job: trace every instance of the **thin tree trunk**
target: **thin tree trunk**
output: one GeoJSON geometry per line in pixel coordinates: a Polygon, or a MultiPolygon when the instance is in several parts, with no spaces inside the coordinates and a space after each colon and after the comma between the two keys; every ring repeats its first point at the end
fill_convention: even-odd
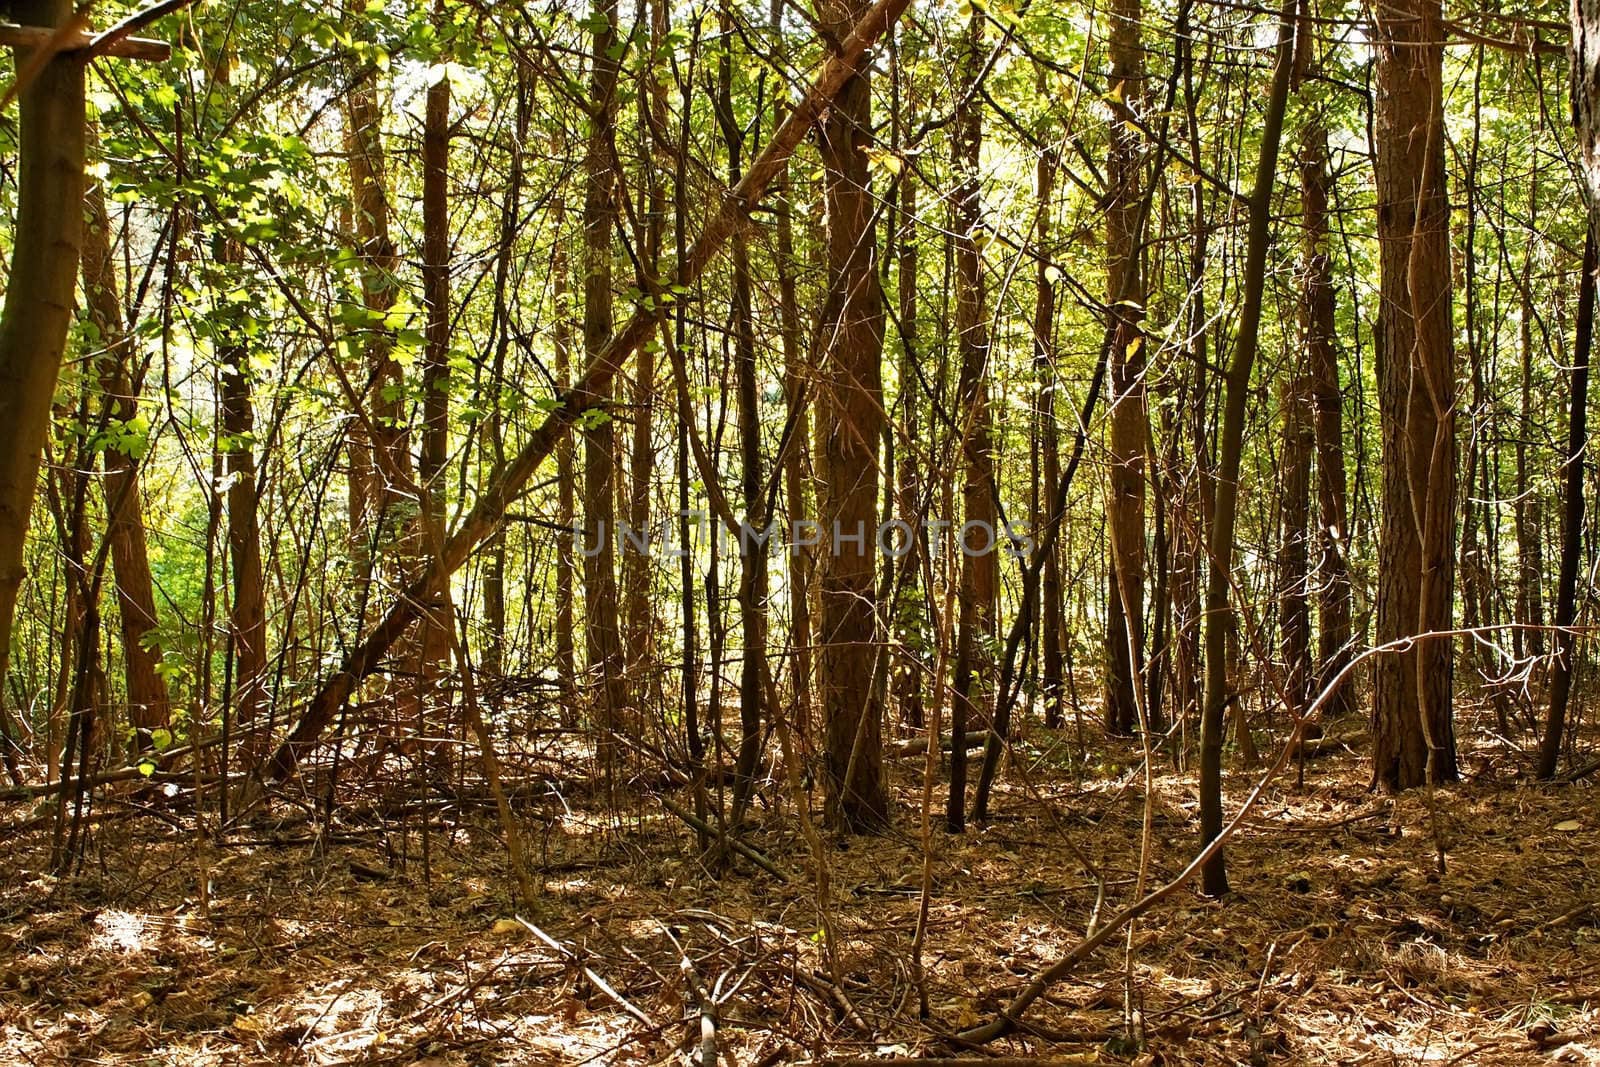
{"type": "MultiPolygon", "coordinates": [[[[1221,788],[1222,722],[1227,696],[1227,640],[1235,622],[1230,596],[1244,425],[1258,341],[1266,274],[1266,258],[1271,236],[1271,201],[1292,68],[1296,0],[1286,0],[1280,16],[1274,73],[1264,123],[1254,183],[1249,202],[1249,222],[1241,308],[1235,349],[1224,380],[1225,398],[1208,547],[1211,561],[1207,583],[1205,645],[1205,689],[1202,713],[1199,788],[1201,849],[1220,834],[1222,826],[1221,788]]],[[[1203,868],[1203,890],[1210,896],[1225,894],[1228,888],[1223,851],[1219,849],[1203,868]]]]}
{"type": "MultiPolygon", "coordinates": [[[[1142,210],[1142,136],[1131,122],[1119,118],[1113,123],[1106,175],[1106,252],[1107,298],[1116,331],[1111,352],[1107,520],[1110,549],[1105,642],[1105,724],[1109,733],[1131,734],[1138,720],[1138,687],[1143,669],[1145,538],[1145,484],[1147,424],[1142,323],[1146,300],[1138,229],[1142,210]]],[[[1145,67],[1142,34],[1143,0],[1115,0],[1109,17],[1110,84],[1129,109],[1138,112],[1144,100],[1145,67]]]]}
{"type": "MultiPolygon", "coordinates": [[[[578,689],[574,614],[577,566],[574,539],[579,534],[575,527],[577,516],[576,460],[574,436],[566,435],[556,444],[557,522],[563,532],[558,536],[556,550],[555,660],[562,705],[561,721],[569,725],[574,721],[578,689]]],[[[563,223],[566,209],[559,195],[553,202],[552,217],[555,232],[551,265],[556,308],[553,336],[556,379],[563,390],[571,386],[571,318],[574,305],[570,279],[570,269],[563,223]]]]}
{"type": "MultiPolygon", "coordinates": [[[[760,755],[762,719],[761,681],[766,652],[767,551],[764,542],[767,520],[760,446],[761,440],[749,248],[743,233],[732,236],[732,301],[730,311],[734,345],[735,381],[739,427],[742,504],[751,538],[741,534],[739,549],[740,578],[738,596],[741,632],[740,735],[735,774],[732,823],[737,826],[742,820],[749,800],[760,755]]],[[[731,53],[724,47],[718,62],[717,118],[728,154],[728,185],[736,186],[742,175],[743,133],[733,108],[731,53]]],[[[727,38],[733,35],[732,9],[725,1],[721,8],[721,30],[727,38]]]]}
{"type": "MultiPolygon", "coordinates": [[[[615,774],[616,732],[623,729],[624,673],[620,643],[615,568],[616,521],[617,433],[609,409],[616,396],[610,375],[603,389],[583,397],[583,404],[600,409],[600,413],[584,431],[584,586],[586,661],[592,676],[597,752],[607,777],[615,774]]],[[[590,12],[593,25],[590,84],[591,111],[585,163],[583,325],[584,350],[591,363],[605,352],[613,330],[612,257],[611,241],[617,213],[614,200],[616,181],[612,169],[612,142],[616,121],[618,65],[614,47],[617,42],[617,0],[599,0],[590,12]]]]}
{"type": "MultiPolygon", "coordinates": [[[[446,480],[444,476],[449,450],[451,310],[450,303],[451,246],[450,242],[449,155],[451,88],[447,65],[440,61],[435,68],[435,79],[426,91],[422,152],[422,284],[426,313],[422,376],[422,432],[418,469],[424,496],[425,522],[442,531],[446,513],[446,480]]],[[[419,686],[426,702],[434,701],[441,676],[446,672],[453,652],[454,621],[447,616],[438,617],[438,606],[445,603],[447,590],[437,587],[429,601],[436,607],[422,621],[421,656],[419,686]]],[[[443,0],[435,0],[434,24],[442,33],[445,21],[443,0]]]]}
{"type": "Polygon", "coordinates": [[[1544,561],[1543,556],[1544,513],[1541,491],[1531,478],[1529,455],[1535,438],[1534,412],[1535,404],[1533,327],[1535,314],[1531,292],[1534,231],[1538,209],[1537,195],[1539,173],[1536,168],[1530,175],[1529,218],[1519,289],[1519,346],[1521,378],[1519,425],[1515,448],[1516,501],[1515,506],[1518,571],[1515,602],[1516,622],[1533,628],[1513,630],[1514,646],[1518,655],[1544,656],[1543,624],[1544,612],[1542,589],[1544,561]]]}
{"type": "MultiPolygon", "coordinates": [[[[963,79],[955,129],[957,181],[952,229],[955,243],[956,327],[960,363],[956,414],[962,461],[961,479],[964,524],[960,540],[961,561],[955,665],[952,682],[951,736],[963,737],[986,702],[979,681],[993,677],[987,649],[992,645],[998,576],[995,463],[988,388],[990,345],[987,330],[982,262],[977,243],[981,212],[979,161],[983,131],[975,89],[983,54],[983,14],[973,13],[962,49],[963,79]]],[[[946,829],[956,834],[964,830],[967,757],[964,745],[952,746],[946,829]]]]}

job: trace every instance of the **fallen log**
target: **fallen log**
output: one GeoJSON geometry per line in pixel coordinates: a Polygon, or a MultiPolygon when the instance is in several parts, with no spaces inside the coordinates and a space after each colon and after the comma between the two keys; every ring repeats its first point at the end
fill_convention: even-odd
{"type": "MultiPolygon", "coordinates": [[[[928,747],[928,740],[926,736],[921,736],[895,744],[889,754],[896,758],[925,754],[928,747]]],[[[969,751],[983,746],[989,734],[988,730],[968,731],[964,736],[964,748],[969,751]]],[[[950,752],[953,747],[952,739],[945,737],[941,737],[940,751],[950,752]]]]}
{"type": "MultiPolygon", "coordinates": [[[[256,800],[267,786],[288,779],[353,692],[358,682],[376,670],[383,656],[414,622],[433,609],[438,587],[465,563],[475,549],[501,527],[512,502],[584,412],[590,408],[631,356],[648,341],[659,325],[660,309],[642,305],[596,356],[515,455],[494,478],[429,565],[428,570],[398,596],[364,639],[355,644],[314,694],[288,736],[270,756],[255,767],[235,806],[241,808],[256,800]]],[[[701,275],[731,237],[749,221],[751,212],[806,134],[852,76],[869,47],[898,19],[911,0],[877,0],[830,56],[802,102],[788,116],[736,186],[724,194],[719,208],[673,274],[674,285],[689,286],[701,275]]]]}

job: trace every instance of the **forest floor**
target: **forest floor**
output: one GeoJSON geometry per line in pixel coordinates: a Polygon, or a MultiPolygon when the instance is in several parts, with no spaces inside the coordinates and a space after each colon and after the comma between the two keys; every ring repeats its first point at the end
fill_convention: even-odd
{"type": "MultiPolygon", "coordinates": [[[[1100,867],[1106,917],[1134,899],[1146,795],[1138,742],[1092,742],[1115,757],[1074,775],[1072,730],[1030,735],[1031,789],[1006,774],[990,825],[955,838],[935,828],[923,1019],[910,961],[922,867],[918,811],[922,757],[896,760],[897,829],[881,838],[826,839],[839,983],[827,976],[808,849],[791,813],[758,812],[748,842],[791,874],[786,884],[742,861],[718,878],[698,859],[693,834],[643,792],[622,817],[554,795],[526,810],[541,897],[529,908],[514,905],[491,809],[439,814],[424,867],[415,816],[407,838],[343,812],[317,841],[307,823],[246,827],[201,855],[181,823],[119,816],[99,825],[77,877],[49,877],[46,831],[14,833],[0,877],[0,1062],[22,1064],[541,1064],[698,1062],[702,1005],[714,1001],[721,1064],[779,1064],[952,1054],[948,1034],[981,1020],[1081,938],[1101,890],[1063,839],[1100,867]],[[196,901],[203,858],[211,883],[207,914],[196,901]]],[[[1329,733],[1297,789],[1292,770],[1274,783],[1228,849],[1232,895],[1212,902],[1185,886],[1052,989],[1025,1018],[1031,1031],[985,1050],[1049,1063],[1600,1064],[1600,792],[1591,785],[1535,786],[1517,774],[1526,761],[1500,742],[1464,743],[1462,785],[1392,798],[1368,792],[1365,755],[1332,735],[1360,738],[1359,722],[1329,733]]],[[[1173,877],[1193,853],[1196,813],[1194,777],[1164,769],[1153,778],[1148,887],[1173,877]]],[[[1235,811],[1256,775],[1230,771],[1227,808],[1235,811]]],[[[101,801],[103,815],[127,816],[128,806],[101,801]]]]}

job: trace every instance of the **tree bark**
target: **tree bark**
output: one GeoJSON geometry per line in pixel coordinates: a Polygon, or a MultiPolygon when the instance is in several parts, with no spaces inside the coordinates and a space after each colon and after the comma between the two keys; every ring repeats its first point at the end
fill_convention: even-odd
{"type": "MultiPolygon", "coordinates": [[[[108,434],[109,443],[102,453],[108,536],[117,594],[129,715],[132,725],[143,734],[170,725],[169,687],[160,671],[163,651],[151,636],[158,622],[145,530],[138,458],[108,434]]],[[[133,378],[133,343],[127,333],[120,302],[103,191],[97,182],[86,193],[86,226],[82,246],[82,273],[86,311],[99,340],[99,379],[107,410],[107,427],[130,424],[138,416],[138,397],[133,378]]]]}
{"type": "MultiPolygon", "coordinates": [[[[422,372],[422,432],[418,468],[424,499],[419,503],[427,514],[418,520],[442,531],[446,515],[446,471],[450,433],[451,261],[449,179],[449,154],[451,89],[448,68],[441,56],[426,92],[422,152],[422,283],[426,316],[422,372]]],[[[446,602],[446,590],[436,587],[428,601],[436,607],[423,620],[420,645],[419,686],[425,702],[434,702],[441,677],[447,672],[453,649],[456,623],[436,609],[446,602]]],[[[435,0],[434,23],[439,32],[446,30],[443,0],[435,0]]]]}
{"type": "MultiPolygon", "coordinates": [[[[825,548],[821,570],[820,695],[825,717],[828,809],[831,823],[851,832],[874,832],[889,823],[889,803],[882,758],[882,709],[872,687],[876,645],[875,533],[878,522],[878,449],[883,429],[881,358],[884,330],[883,299],[876,267],[875,202],[870,190],[866,148],[872,143],[870,74],[862,68],[841,87],[819,131],[826,207],[827,291],[815,341],[819,390],[816,402],[817,422],[828,429],[819,449],[819,511],[825,548]]],[[[833,0],[822,9],[826,32],[840,36],[867,8],[858,0],[833,0]]]]}
{"type": "Polygon", "coordinates": [[[1587,420],[1587,398],[1595,310],[1597,261],[1595,227],[1592,214],[1585,241],[1571,381],[1568,445],[1564,465],[1564,506],[1561,557],[1554,619],[1556,652],[1551,677],[1551,694],[1536,770],[1539,779],[1553,778],[1559,763],[1574,669],[1575,639],[1570,628],[1576,620],[1576,596],[1578,573],[1582,560],[1584,454],[1588,445],[1587,420]]]}
{"type": "MultiPolygon", "coordinates": [[[[603,388],[583,398],[585,405],[599,410],[583,432],[584,588],[586,663],[591,676],[597,754],[607,776],[614,774],[617,749],[615,733],[624,728],[622,718],[626,699],[619,627],[615,567],[616,523],[617,435],[610,408],[616,397],[612,377],[621,370],[614,366],[603,388]]],[[[617,42],[617,0],[599,0],[590,12],[594,24],[589,92],[592,103],[584,169],[584,227],[583,349],[591,362],[605,354],[613,330],[612,236],[617,214],[614,198],[616,181],[612,169],[612,143],[615,130],[619,65],[613,49],[617,42]]]]}
{"type": "MultiPolygon", "coordinates": [[[[1227,700],[1228,637],[1235,624],[1230,595],[1244,424],[1254,362],[1256,358],[1266,276],[1266,258],[1271,236],[1271,202],[1292,68],[1296,0],[1286,0],[1280,17],[1274,74],[1262,130],[1261,145],[1250,201],[1246,256],[1242,281],[1243,297],[1235,349],[1225,375],[1223,423],[1218,443],[1218,460],[1208,546],[1210,557],[1206,602],[1204,698],[1202,711],[1199,784],[1200,848],[1205,849],[1222,830],[1221,779],[1222,720],[1227,700]]],[[[1224,852],[1219,848],[1203,868],[1203,889],[1210,896],[1228,892],[1224,852]]]]}
{"type": "MultiPolygon", "coordinates": [[[[72,317],[82,231],[86,126],[83,59],[68,53],[52,58],[19,95],[17,137],[18,165],[12,257],[0,319],[0,425],[6,428],[0,443],[0,689],[5,686],[17,599],[25,574],[24,547],[61,359],[72,317]]],[[[10,12],[21,25],[55,27],[74,15],[69,0],[16,0],[10,12]]],[[[7,736],[17,737],[0,692],[0,711],[7,736]]],[[[30,50],[15,50],[19,68],[30,50]]]]}
{"type": "MultiPolygon", "coordinates": [[[[963,469],[960,481],[964,521],[959,542],[961,557],[956,654],[952,683],[951,734],[959,737],[972,728],[986,701],[979,680],[993,677],[987,649],[992,643],[998,576],[995,464],[988,386],[990,347],[987,329],[982,261],[977,242],[981,220],[979,167],[983,128],[975,88],[982,60],[984,15],[973,13],[963,47],[964,75],[955,130],[958,184],[954,199],[953,235],[955,251],[957,344],[960,356],[956,411],[963,469]]],[[[951,751],[946,829],[953,834],[963,831],[967,756],[963,745],[951,751]]]]}
{"type": "MultiPolygon", "coordinates": [[[[1110,548],[1105,645],[1105,726],[1113,734],[1132,734],[1138,720],[1136,687],[1142,684],[1144,627],[1145,487],[1147,423],[1142,324],[1146,299],[1139,231],[1142,214],[1142,135],[1131,122],[1122,117],[1113,122],[1106,174],[1106,254],[1107,298],[1116,332],[1111,351],[1107,531],[1110,548]]],[[[1144,99],[1145,64],[1142,37],[1142,0],[1114,0],[1111,11],[1109,83],[1130,110],[1139,111],[1144,99]]]]}
{"type": "MultiPolygon", "coordinates": [[[[1383,448],[1382,497],[1376,639],[1380,643],[1451,626],[1455,489],[1455,375],[1451,317],[1452,298],[1449,211],[1445,179],[1441,65],[1444,30],[1438,0],[1399,0],[1374,8],[1373,39],[1377,53],[1375,126],[1380,270],[1378,372],[1383,448]]],[[[1432,640],[1375,661],[1372,716],[1374,783],[1391,790],[1457,778],[1452,709],[1452,645],[1432,640]]]]}
{"type": "MultiPolygon", "coordinates": [[[[1301,129],[1299,167],[1302,212],[1301,291],[1300,314],[1306,352],[1316,456],[1317,530],[1316,600],[1318,621],[1317,686],[1319,690],[1340,676],[1351,655],[1352,591],[1347,561],[1348,529],[1342,398],[1335,334],[1335,299],[1328,222],[1329,185],[1327,134],[1320,115],[1314,109],[1301,129]]],[[[1323,713],[1326,719],[1347,713],[1352,700],[1348,685],[1341,685],[1323,713]]],[[[1310,47],[1315,34],[1307,33],[1298,47],[1310,47]]]]}

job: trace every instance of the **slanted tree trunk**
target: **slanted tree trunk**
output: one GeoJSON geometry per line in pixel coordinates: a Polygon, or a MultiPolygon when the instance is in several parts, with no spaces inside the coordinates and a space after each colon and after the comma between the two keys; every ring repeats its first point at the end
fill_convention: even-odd
{"type": "MultiPolygon", "coordinates": [[[[1570,60],[1571,93],[1578,142],[1588,187],[1588,221],[1581,277],[1571,388],[1568,443],[1564,469],[1564,509],[1562,551],[1554,622],[1559,627],[1569,627],[1576,621],[1576,587],[1581,558],[1584,465],[1581,461],[1587,446],[1587,398],[1596,298],[1597,231],[1600,227],[1600,0],[1573,0],[1570,11],[1572,30],[1570,60]]],[[[1551,677],[1551,702],[1546,718],[1536,771],[1540,778],[1553,778],[1559,763],[1574,665],[1574,636],[1564,628],[1556,634],[1556,654],[1551,677]]]]}
{"type": "MultiPolygon", "coordinates": [[[[1373,37],[1377,53],[1375,129],[1380,268],[1379,395],[1383,445],[1382,514],[1376,636],[1380,643],[1448,628],[1451,624],[1455,493],[1455,368],[1451,320],[1452,290],[1449,212],[1445,178],[1441,66],[1444,31],[1439,0],[1398,0],[1374,8],[1373,37]]],[[[1452,709],[1452,644],[1432,639],[1375,660],[1372,721],[1374,782],[1389,790],[1457,778],[1452,709]]]]}
{"type": "MultiPolygon", "coordinates": [[[[129,714],[133,726],[142,733],[168,726],[170,714],[168,687],[160,670],[162,651],[151,635],[158,623],[145,531],[138,458],[109,433],[102,457],[109,541],[117,593],[129,714]]],[[[97,336],[99,379],[107,410],[107,427],[132,423],[138,415],[138,392],[134,384],[132,361],[134,347],[123,318],[111,250],[110,229],[102,187],[96,182],[86,193],[87,223],[82,244],[82,273],[86,311],[97,336]]]]}
{"type": "MultiPolygon", "coordinates": [[[[994,607],[998,584],[997,531],[994,451],[988,388],[990,346],[987,329],[981,258],[977,242],[981,211],[979,160],[982,140],[981,115],[974,85],[982,62],[984,14],[973,12],[962,49],[963,80],[956,118],[955,142],[957,183],[952,224],[955,250],[957,347],[960,355],[956,417],[962,460],[961,491],[964,521],[960,542],[961,557],[956,654],[952,680],[951,736],[962,737],[972,726],[974,717],[987,702],[985,693],[993,673],[988,651],[994,634],[994,607]]],[[[946,830],[957,834],[964,829],[967,754],[963,744],[951,748],[946,830]]]]}
{"type": "MultiPolygon", "coordinates": [[[[0,318],[0,457],[0,689],[5,688],[15,610],[25,571],[24,547],[61,359],[72,317],[83,219],[85,135],[84,70],[82,58],[68,55],[52,58],[20,93],[16,131],[18,163],[12,256],[0,318]]],[[[10,6],[11,16],[22,25],[55,27],[73,15],[69,0],[18,0],[10,6]]],[[[16,737],[0,691],[0,723],[8,737],[16,737]]],[[[29,50],[17,50],[19,68],[29,50]]]]}
{"type": "MultiPolygon", "coordinates": [[[[1243,296],[1235,349],[1224,379],[1224,406],[1208,546],[1210,559],[1206,595],[1205,668],[1199,768],[1200,848],[1205,848],[1220,834],[1222,826],[1221,785],[1222,730],[1228,683],[1228,639],[1234,628],[1234,612],[1230,600],[1244,425],[1259,335],[1266,276],[1266,258],[1271,235],[1271,202],[1292,69],[1296,1],[1285,0],[1280,19],[1274,74],[1262,129],[1261,144],[1249,205],[1246,259],[1241,283],[1243,296]]],[[[1203,891],[1215,897],[1228,892],[1224,853],[1219,849],[1202,869],[1203,891]]]]}
{"type": "MultiPolygon", "coordinates": [[[[1106,171],[1106,254],[1107,298],[1116,331],[1111,352],[1107,518],[1109,555],[1105,645],[1105,723],[1109,733],[1132,734],[1138,719],[1136,687],[1140,685],[1143,666],[1145,539],[1145,484],[1147,424],[1142,323],[1146,298],[1138,233],[1142,211],[1141,178],[1143,137],[1130,121],[1114,120],[1106,171]]],[[[1145,71],[1142,37],[1143,0],[1114,0],[1109,30],[1110,86],[1129,109],[1138,110],[1143,104],[1145,71]]]]}
{"type": "MultiPolygon", "coordinates": [[[[615,399],[615,384],[608,379],[604,391],[583,398],[585,405],[598,409],[594,420],[584,431],[584,595],[587,666],[592,675],[595,723],[599,735],[597,750],[607,775],[613,774],[617,749],[614,734],[623,728],[624,670],[620,640],[615,569],[616,520],[617,436],[609,409],[615,399]]],[[[590,13],[593,21],[590,85],[591,113],[585,161],[583,325],[584,351],[591,362],[605,351],[613,330],[612,237],[617,212],[611,147],[615,129],[619,65],[614,49],[617,42],[617,0],[599,0],[590,13]]]]}
{"type": "MultiPolygon", "coordinates": [[[[819,131],[827,218],[826,296],[817,326],[815,364],[819,387],[816,401],[822,540],[819,689],[825,717],[829,821],[856,833],[881,829],[889,823],[889,800],[884,775],[881,736],[883,711],[873,690],[876,644],[875,533],[878,521],[878,453],[883,420],[880,360],[884,333],[883,299],[876,268],[875,201],[869,188],[867,147],[872,142],[870,73],[854,72],[839,91],[819,131]]],[[[823,28],[838,37],[867,10],[862,0],[836,0],[823,8],[823,28]]]]}

